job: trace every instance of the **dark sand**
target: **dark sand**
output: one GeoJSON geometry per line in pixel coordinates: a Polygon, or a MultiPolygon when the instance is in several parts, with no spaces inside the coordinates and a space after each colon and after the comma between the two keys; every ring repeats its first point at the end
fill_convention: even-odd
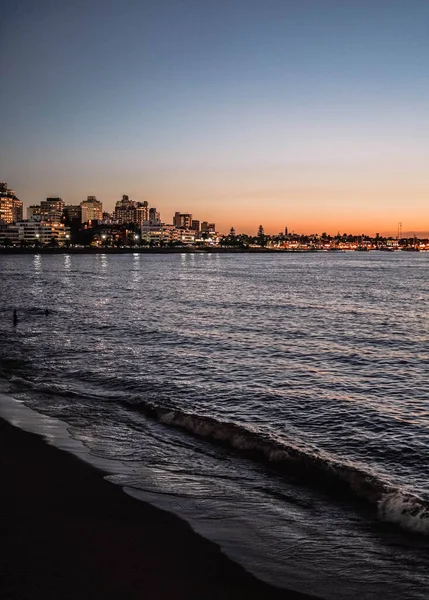
{"type": "Polygon", "coordinates": [[[71,455],[48,445],[38,436],[22,431],[0,419],[1,529],[0,596],[3,600],[31,598],[56,599],[206,599],[231,599],[250,598],[304,600],[308,596],[274,588],[259,581],[221,553],[217,546],[199,536],[184,522],[177,517],[129,497],[118,487],[104,480],[100,472],[71,455]]]}

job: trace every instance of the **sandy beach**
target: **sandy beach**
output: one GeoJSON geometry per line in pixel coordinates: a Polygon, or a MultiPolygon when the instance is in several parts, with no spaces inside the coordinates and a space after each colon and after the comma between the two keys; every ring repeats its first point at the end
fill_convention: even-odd
{"type": "Polygon", "coordinates": [[[2,521],[1,533],[4,556],[0,568],[0,597],[5,599],[42,598],[141,598],[154,599],[251,598],[303,600],[309,596],[275,588],[261,582],[224,556],[217,546],[199,536],[183,521],[172,515],[127,496],[119,487],[104,480],[100,472],[73,456],[46,444],[42,439],[0,420],[2,521]]]}

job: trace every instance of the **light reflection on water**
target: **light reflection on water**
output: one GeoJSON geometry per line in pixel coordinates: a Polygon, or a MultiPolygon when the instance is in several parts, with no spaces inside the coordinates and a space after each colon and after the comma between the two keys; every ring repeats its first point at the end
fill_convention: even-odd
{"type": "MultiPolygon", "coordinates": [[[[276,583],[342,600],[351,596],[369,600],[383,593],[390,598],[423,598],[429,581],[423,557],[428,548],[425,538],[418,540],[376,521],[374,514],[324,495],[323,490],[301,487],[275,472],[269,464],[254,462],[237,451],[197,437],[128,408],[129,404],[149,403],[245,426],[251,431],[311,453],[353,465],[413,493],[429,494],[429,401],[426,346],[429,339],[427,272],[429,255],[407,257],[405,252],[392,255],[239,255],[202,254],[150,255],[136,253],[127,255],[6,256],[0,264],[0,282],[5,318],[0,321],[5,355],[16,361],[0,373],[3,384],[28,405],[69,422],[73,436],[87,445],[93,453],[129,466],[116,479],[139,494],[189,519],[197,530],[212,538],[259,575],[276,583]],[[13,337],[7,313],[16,302],[23,317],[13,337]],[[53,309],[48,320],[42,315],[45,305],[53,309]]],[[[207,432],[207,423],[200,425],[200,432],[207,432]]]]}

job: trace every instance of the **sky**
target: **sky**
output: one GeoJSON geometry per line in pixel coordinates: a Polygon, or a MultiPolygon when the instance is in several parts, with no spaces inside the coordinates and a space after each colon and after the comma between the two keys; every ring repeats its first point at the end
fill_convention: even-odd
{"type": "Polygon", "coordinates": [[[429,232],[429,2],[425,0],[46,0],[3,0],[0,24],[0,176],[28,206],[51,196],[60,196],[69,204],[78,204],[89,195],[95,195],[110,212],[123,194],[157,207],[164,222],[171,223],[174,211],[191,212],[197,219],[215,222],[218,230],[255,233],[260,223],[268,234],[288,229],[297,232],[396,233],[400,221],[404,232],[429,232]]]}

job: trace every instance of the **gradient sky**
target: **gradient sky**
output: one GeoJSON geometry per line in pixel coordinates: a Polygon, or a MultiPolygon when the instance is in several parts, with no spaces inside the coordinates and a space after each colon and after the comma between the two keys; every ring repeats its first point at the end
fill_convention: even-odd
{"type": "Polygon", "coordinates": [[[123,194],[157,207],[164,221],[171,222],[174,210],[192,212],[197,219],[215,221],[221,232],[233,227],[254,234],[260,222],[272,234],[287,227],[298,232],[396,232],[400,220],[405,233],[429,231],[429,2],[425,0],[33,0],[3,1],[0,25],[0,180],[6,180],[27,206],[58,194],[68,203],[78,203],[89,195],[96,195],[108,211],[123,194]]]}

